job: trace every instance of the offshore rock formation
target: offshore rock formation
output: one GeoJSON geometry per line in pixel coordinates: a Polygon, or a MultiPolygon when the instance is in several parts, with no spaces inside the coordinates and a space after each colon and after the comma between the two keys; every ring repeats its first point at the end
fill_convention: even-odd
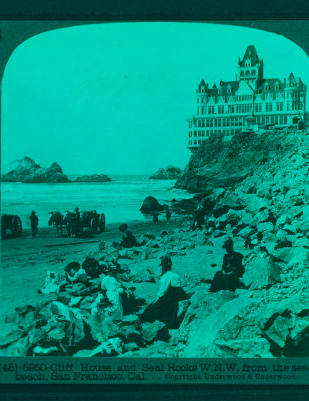
{"type": "Polygon", "coordinates": [[[23,159],[17,161],[17,165],[15,169],[12,170],[6,174],[2,175],[2,182],[11,182],[34,183],[62,183],[71,182],[68,178],[63,172],[61,167],[56,162],[52,163],[49,168],[43,168],[32,159],[28,157],[24,157],[23,159]]]}
{"type": "Polygon", "coordinates": [[[158,169],[156,173],[150,177],[148,178],[153,179],[170,180],[174,180],[179,178],[181,174],[181,169],[177,167],[170,166],[165,169],[163,168],[158,169]]]}
{"type": "Polygon", "coordinates": [[[85,175],[77,178],[72,181],[75,182],[87,182],[91,183],[96,182],[102,183],[103,182],[108,182],[112,180],[106,175],[102,174],[94,174],[92,175],[85,175]]]}

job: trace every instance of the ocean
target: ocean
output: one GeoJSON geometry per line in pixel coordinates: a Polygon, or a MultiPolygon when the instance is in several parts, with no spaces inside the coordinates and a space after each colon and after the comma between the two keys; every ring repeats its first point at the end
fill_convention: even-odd
{"type": "MultiPolygon", "coordinates": [[[[15,214],[20,217],[24,228],[30,228],[30,214],[33,209],[39,217],[39,226],[48,227],[49,214],[52,210],[61,212],[72,211],[77,207],[82,211],[95,209],[99,214],[104,213],[106,218],[106,224],[133,221],[143,221],[151,219],[151,216],[145,216],[139,210],[146,196],[154,196],[162,204],[169,204],[172,199],[190,198],[194,196],[183,190],[174,189],[175,180],[151,180],[146,176],[126,176],[109,176],[114,181],[103,183],[79,183],[57,184],[39,184],[1,183],[1,214],[15,214]]],[[[75,179],[74,175],[68,178],[75,179]]]]}

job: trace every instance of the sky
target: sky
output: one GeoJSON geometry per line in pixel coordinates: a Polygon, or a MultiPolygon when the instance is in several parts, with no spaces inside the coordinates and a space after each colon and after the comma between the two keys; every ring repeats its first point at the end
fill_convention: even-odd
{"type": "Polygon", "coordinates": [[[195,94],[198,83],[203,78],[212,85],[223,80],[235,80],[238,64],[238,58],[243,56],[248,45],[255,45],[259,57],[264,59],[264,77],[284,79],[292,72],[309,85],[309,59],[301,48],[283,36],[255,29],[206,23],[116,23],[87,25],[50,31],[28,39],[14,51],[6,66],[2,83],[2,168],[4,173],[14,160],[27,156],[46,168],[56,160],[67,174],[153,174],[158,168],[173,165],[183,169],[188,162],[191,154],[187,147],[187,118],[195,112],[195,94]]]}

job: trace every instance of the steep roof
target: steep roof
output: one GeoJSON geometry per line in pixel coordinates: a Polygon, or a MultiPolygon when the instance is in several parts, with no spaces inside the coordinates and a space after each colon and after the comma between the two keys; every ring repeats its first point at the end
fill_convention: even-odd
{"type": "Polygon", "coordinates": [[[244,68],[246,59],[250,59],[251,63],[251,66],[254,66],[258,64],[259,62],[259,57],[258,57],[256,49],[254,45],[249,45],[247,48],[243,58],[239,63],[240,66],[244,68]]]}
{"type": "Polygon", "coordinates": [[[278,90],[282,91],[284,88],[282,81],[276,78],[273,78],[269,79],[263,79],[258,89],[258,93],[273,93],[278,91],[278,90]],[[267,90],[265,90],[266,84],[266,82],[269,89],[267,90]],[[277,89],[276,88],[276,87],[280,87],[277,89]]]}

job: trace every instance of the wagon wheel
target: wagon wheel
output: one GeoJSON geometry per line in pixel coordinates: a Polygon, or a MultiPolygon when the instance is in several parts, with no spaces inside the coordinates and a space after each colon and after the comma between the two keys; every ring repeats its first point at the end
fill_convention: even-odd
{"type": "Polygon", "coordinates": [[[20,218],[16,215],[15,215],[12,220],[11,226],[11,230],[14,236],[20,236],[22,232],[22,223],[20,218]]]}
{"type": "Polygon", "coordinates": [[[105,230],[106,226],[106,221],[104,213],[103,212],[100,216],[99,223],[100,232],[103,232],[105,230]]]}
{"type": "Polygon", "coordinates": [[[90,228],[91,233],[97,233],[98,231],[99,225],[97,219],[93,218],[91,218],[89,226],[90,228]]]}

